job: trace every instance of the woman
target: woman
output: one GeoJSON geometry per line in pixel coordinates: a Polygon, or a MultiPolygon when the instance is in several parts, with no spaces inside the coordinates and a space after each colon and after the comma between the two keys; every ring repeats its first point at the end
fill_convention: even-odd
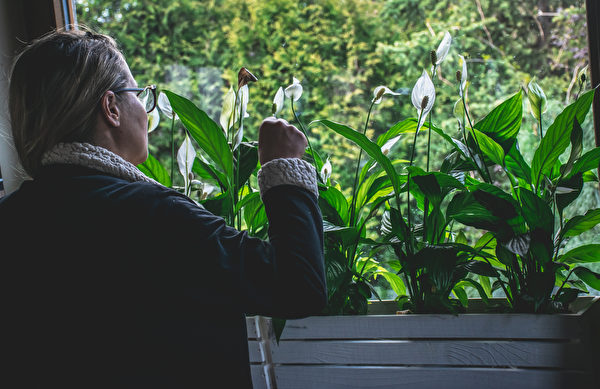
{"type": "Polygon", "coordinates": [[[269,221],[269,242],[258,240],[234,229],[186,197],[147,178],[134,166],[147,159],[147,111],[154,109],[153,101],[145,106],[136,95],[149,89],[138,87],[122,55],[110,37],[89,32],[55,32],[29,45],[16,60],[10,81],[9,106],[14,142],[23,166],[32,179],[0,201],[0,235],[3,249],[12,248],[3,262],[5,296],[3,354],[11,364],[2,378],[30,387],[203,387],[212,382],[223,388],[251,388],[244,314],[260,314],[285,318],[301,317],[320,312],[326,303],[321,216],[317,202],[316,174],[312,166],[301,159],[307,143],[303,134],[283,120],[265,119],[259,128],[260,190],[269,221]]]}

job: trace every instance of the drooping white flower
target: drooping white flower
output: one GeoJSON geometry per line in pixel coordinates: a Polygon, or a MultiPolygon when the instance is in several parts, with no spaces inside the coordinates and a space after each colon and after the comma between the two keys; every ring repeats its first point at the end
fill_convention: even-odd
{"type": "Polygon", "coordinates": [[[157,109],[152,110],[148,115],[148,133],[154,131],[157,127],[160,121],[160,116],[157,109]]]}
{"type": "Polygon", "coordinates": [[[394,92],[387,87],[385,86],[379,86],[374,89],[372,103],[376,104],[380,104],[385,94],[397,95],[401,95],[398,93],[394,92]]]}
{"type": "Polygon", "coordinates": [[[397,143],[400,138],[400,136],[396,136],[396,137],[389,139],[381,148],[382,153],[387,156],[389,153],[392,147],[397,143]]]}
{"type": "MultiPolygon", "coordinates": [[[[173,119],[173,115],[174,115],[172,107],[168,98],[163,92],[160,92],[158,98],[157,103],[158,107],[162,113],[166,115],[169,119],[173,119]]],[[[178,117],[176,113],[175,116],[175,120],[178,120],[178,117]]]]}
{"type": "Polygon", "coordinates": [[[411,98],[413,105],[417,110],[417,114],[420,119],[417,125],[417,132],[419,131],[427,115],[431,110],[434,104],[435,98],[436,97],[435,90],[433,83],[427,72],[424,70],[421,76],[415,84],[412,91],[411,98]]]}
{"type": "Polygon", "coordinates": [[[286,88],[285,91],[285,96],[288,98],[293,99],[291,100],[296,101],[301,97],[303,90],[303,88],[300,82],[297,78],[293,77],[293,83],[286,88]]]}
{"type": "Polygon", "coordinates": [[[329,158],[327,158],[326,163],[322,166],[320,174],[323,181],[325,184],[330,177],[332,172],[332,166],[329,158]]]}
{"type": "Polygon", "coordinates": [[[284,103],[284,92],[282,87],[279,87],[276,93],[273,101],[272,112],[273,116],[275,116],[275,117],[279,114],[283,107],[284,103]]]}
{"type": "Polygon", "coordinates": [[[527,91],[528,101],[529,101],[532,115],[538,120],[540,120],[541,114],[545,112],[546,110],[547,99],[541,87],[533,80],[531,80],[528,85],[527,91]]]}
{"type": "Polygon", "coordinates": [[[467,67],[465,58],[461,55],[458,56],[460,57],[462,64],[462,70],[460,76],[460,80],[459,95],[462,99],[466,86],[467,82],[467,67]]]}
{"type": "Polygon", "coordinates": [[[446,31],[443,38],[438,47],[436,51],[436,56],[437,58],[436,65],[438,65],[442,63],[446,57],[448,53],[451,46],[452,41],[452,37],[448,31],[446,31]]]}
{"type": "Polygon", "coordinates": [[[191,175],[194,160],[196,156],[196,152],[189,137],[187,133],[186,134],[184,141],[180,147],[177,154],[177,159],[179,170],[182,175],[184,179],[184,188],[186,194],[188,194],[188,188],[190,187],[190,183],[192,179],[191,175]]]}
{"type": "MultiPolygon", "coordinates": [[[[247,83],[238,90],[238,94],[234,117],[237,119],[241,117],[242,118],[246,118],[250,116],[247,112],[247,109],[249,97],[249,91],[247,83]]],[[[243,138],[243,119],[239,124],[233,137],[233,145],[232,149],[234,150],[238,147],[241,142],[243,138]]]]}
{"type": "Polygon", "coordinates": [[[235,119],[233,114],[235,102],[235,93],[231,86],[228,91],[223,98],[222,108],[219,121],[221,125],[223,130],[227,133],[229,129],[233,126],[235,119]]]}

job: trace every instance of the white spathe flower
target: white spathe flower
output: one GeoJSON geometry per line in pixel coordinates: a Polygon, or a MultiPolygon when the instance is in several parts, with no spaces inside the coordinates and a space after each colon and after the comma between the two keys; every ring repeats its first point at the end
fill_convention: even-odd
{"type": "MultiPolygon", "coordinates": [[[[168,98],[163,92],[160,92],[158,98],[157,103],[158,107],[162,113],[166,115],[169,119],[173,119],[173,115],[174,115],[172,107],[168,98]]],[[[175,116],[175,120],[179,119],[176,113],[175,116]]]]}
{"type": "Polygon", "coordinates": [[[228,91],[223,98],[222,108],[219,121],[225,133],[230,129],[235,121],[233,114],[234,107],[235,103],[235,93],[231,86],[228,91]]]}
{"type": "Polygon", "coordinates": [[[380,104],[382,100],[384,95],[388,94],[395,95],[400,95],[400,93],[398,93],[394,92],[387,87],[385,86],[379,86],[374,89],[373,94],[373,98],[372,103],[376,104],[380,104]]]}
{"type": "Polygon", "coordinates": [[[325,184],[330,177],[332,172],[332,166],[329,158],[328,157],[326,163],[322,166],[320,174],[323,181],[325,184]]]}
{"type": "Polygon", "coordinates": [[[436,65],[438,65],[442,63],[446,57],[448,53],[451,46],[452,41],[452,37],[448,31],[446,31],[443,38],[438,47],[436,51],[436,56],[437,58],[436,65]]]}
{"type": "MultiPolygon", "coordinates": [[[[249,97],[249,91],[247,83],[238,90],[238,96],[236,105],[235,110],[235,115],[236,121],[240,118],[246,118],[250,116],[247,112],[247,109],[249,97]]],[[[241,142],[243,138],[243,119],[239,124],[239,125],[233,137],[233,145],[232,149],[234,150],[238,147],[241,142]]]]}
{"type": "Polygon", "coordinates": [[[528,101],[529,101],[532,115],[538,120],[540,120],[541,114],[545,112],[547,107],[547,99],[541,87],[533,80],[531,80],[528,85],[527,91],[528,101]]]}
{"type": "Polygon", "coordinates": [[[192,179],[191,175],[194,160],[196,156],[196,152],[189,137],[187,133],[186,134],[184,141],[180,147],[177,154],[177,159],[179,170],[182,175],[184,179],[185,187],[185,193],[188,194],[188,189],[190,186],[190,182],[192,179]]]}
{"type": "Polygon", "coordinates": [[[382,153],[387,156],[389,153],[392,147],[397,143],[401,136],[397,136],[388,140],[381,148],[382,153]]]}
{"type": "Polygon", "coordinates": [[[435,90],[433,83],[427,72],[424,69],[422,74],[415,84],[412,91],[411,98],[413,105],[417,110],[417,114],[420,119],[416,131],[418,132],[424,122],[427,115],[431,110],[434,104],[435,98],[436,97],[435,90]]]}
{"type": "Polygon", "coordinates": [[[555,194],[560,195],[565,194],[572,193],[576,191],[576,189],[565,187],[556,187],[555,192],[555,194]]]}
{"type": "Polygon", "coordinates": [[[273,101],[272,114],[276,117],[281,111],[283,107],[284,103],[284,92],[282,87],[279,87],[276,93],[273,101]]]}
{"type": "Polygon", "coordinates": [[[285,96],[288,98],[293,99],[291,100],[296,101],[301,97],[303,90],[303,88],[300,82],[297,78],[293,77],[293,83],[286,88],[285,91],[285,96]]]}
{"type": "Polygon", "coordinates": [[[157,127],[160,121],[160,116],[157,109],[153,109],[148,115],[148,133],[154,131],[157,127]]]}
{"type": "Polygon", "coordinates": [[[461,55],[458,56],[460,57],[462,64],[462,68],[460,80],[459,95],[462,99],[466,86],[467,82],[467,67],[465,58],[461,55]]]}

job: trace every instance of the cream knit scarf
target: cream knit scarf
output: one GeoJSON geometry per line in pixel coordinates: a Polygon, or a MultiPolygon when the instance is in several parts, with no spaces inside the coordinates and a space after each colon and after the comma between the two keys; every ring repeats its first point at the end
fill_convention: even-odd
{"type": "MultiPolygon", "coordinates": [[[[104,148],[86,143],[75,143],[60,143],[45,153],[42,158],[42,165],[61,164],[71,164],[91,168],[123,179],[131,182],[142,181],[162,185],[145,175],[135,166],[114,153],[104,148]]],[[[263,165],[258,174],[258,181],[261,195],[274,186],[289,184],[302,187],[310,191],[317,197],[319,196],[317,185],[315,168],[309,163],[300,159],[293,158],[287,159],[282,158],[273,160],[263,165]]]]}
{"type": "Polygon", "coordinates": [[[104,148],[87,143],[60,143],[55,146],[44,154],[42,158],[42,165],[61,164],[69,164],[81,166],[97,170],[110,175],[118,177],[131,182],[142,181],[160,185],[158,182],[146,176],[135,166],[116,154],[104,148]]]}

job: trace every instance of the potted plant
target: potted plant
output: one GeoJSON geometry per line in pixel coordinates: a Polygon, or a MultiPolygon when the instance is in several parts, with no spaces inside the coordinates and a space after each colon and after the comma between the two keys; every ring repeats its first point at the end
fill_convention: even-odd
{"type": "MultiPolygon", "coordinates": [[[[600,312],[598,298],[574,299],[586,285],[598,289],[598,275],[575,263],[596,260],[594,244],[562,253],[562,242],[600,222],[598,209],[564,221],[562,211],[586,180],[597,180],[591,171],[600,161],[599,149],[580,153],[581,126],[595,93],[587,92],[560,114],[546,132],[531,165],[519,154],[516,139],[522,116],[522,93],[517,93],[472,126],[465,94],[466,62],[458,76],[460,101],[455,110],[461,119],[462,139],[454,139],[426,120],[435,96],[426,71],[414,87],[417,117],[400,121],[374,141],[345,125],[326,120],[317,120],[308,125],[322,125],[360,146],[353,186],[347,195],[330,177],[331,168],[311,146],[308,153],[320,174],[320,204],[325,219],[326,249],[330,303],[324,315],[285,323],[270,318],[248,317],[249,343],[255,387],[329,387],[368,386],[375,382],[384,387],[403,382],[464,386],[483,382],[501,387],[517,383],[553,387],[566,382],[586,384],[594,378],[588,356],[597,341],[600,312]],[[390,160],[390,147],[405,133],[415,137],[425,129],[446,139],[454,148],[438,172],[414,166],[414,145],[408,160],[390,160]],[[369,281],[378,276],[384,277],[399,296],[387,312],[367,302],[373,291],[369,281]],[[493,164],[502,167],[510,181],[511,194],[494,184],[488,171],[493,164]],[[473,245],[451,227],[455,222],[479,228],[481,237],[473,245]],[[470,313],[475,304],[467,299],[468,287],[475,288],[491,313],[470,313]],[[375,260],[375,252],[391,246],[396,258],[386,265],[375,260]],[[366,235],[367,223],[378,217],[382,218],[381,236],[366,235]],[[558,158],[566,149],[565,139],[572,145],[568,161],[561,165],[558,158]],[[503,289],[507,299],[491,299],[490,290],[503,289]],[[496,280],[492,286],[484,283],[489,278],[496,280]],[[399,309],[413,314],[396,315],[399,309]],[[547,316],[540,312],[557,312],[547,316]]],[[[250,183],[257,168],[255,145],[235,132],[243,126],[243,99],[234,100],[241,88],[233,92],[232,115],[219,126],[188,100],[167,91],[173,110],[212,163],[198,156],[186,161],[194,174],[219,188],[213,196],[200,195],[200,202],[235,225],[260,234],[267,221],[259,216],[260,200],[250,183]],[[248,147],[235,149],[236,139],[248,147]]],[[[301,95],[301,84],[296,80],[284,91],[276,93],[273,112],[276,116],[283,103],[282,94],[288,96],[296,122],[306,134],[306,129],[294,113],[293,104],[301,95]]],[[[365,125],[366,130],[372,106],[390,90],[383,86],[375,90],[365,125]]],[[[143,168],[156,172],[151,160],[143,168]]],[[[433,73],[438,64],[432,57],[433,73]]],[[[180,168],[184,177],[190,172],[180,168]]]]}

